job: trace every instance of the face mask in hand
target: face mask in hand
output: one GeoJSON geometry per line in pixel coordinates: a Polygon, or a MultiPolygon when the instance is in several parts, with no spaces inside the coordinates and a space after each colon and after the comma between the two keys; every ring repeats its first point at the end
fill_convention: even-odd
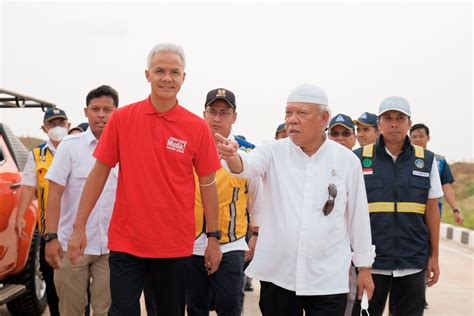
{"type": "Polygon", "coordinates": [[[49,137],[52,141],[56,141],[59,142],[62,138],[68,134],[68,132],[67,128],[59,126],[57,126],[53,128],[47,131],[49,132],[47,133],[49,137]]]}

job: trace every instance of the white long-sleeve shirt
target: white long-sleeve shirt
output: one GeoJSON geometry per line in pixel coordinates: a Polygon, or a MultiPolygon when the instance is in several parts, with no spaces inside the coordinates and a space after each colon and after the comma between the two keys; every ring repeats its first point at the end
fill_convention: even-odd
{"type": "Polygon", "coordinates": [[[259,236],[254,257],[246,272],[248,276],[261,280],[271,282],[283,288],[296,292],[296,295],[325,295],[349,292],[349,266],[352,259],[356,267],[372,266],[375,255],[372,244],[368,206],[362,171],[358,158],[349,150],[333,141],[325,140],[321,147],[310,158],[288,138],[262,144],[248,154],[240,152],[243,162],[243,172],[238,176],[247,177],[262,177],[264,192],[264,206],[254,218],[259,226],[259,236]],[[337,194],[333,211],[327,217],[323,214],[322,209],[329,196],[328,189],[329,184],[336,184],[337,194]],[[351,259],[351,246],[354,253],[351,259]]]}

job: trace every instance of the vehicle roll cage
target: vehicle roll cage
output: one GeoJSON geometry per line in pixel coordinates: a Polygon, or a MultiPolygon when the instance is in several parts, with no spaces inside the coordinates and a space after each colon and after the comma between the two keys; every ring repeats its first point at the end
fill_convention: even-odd
{"type": "Polygon", "coordinates": [[[0,88],[0,108],[41,108],[44,113],[48,108],[56,108],[55,104],[50,102],[31,97],[14,92],[0,88]]]}

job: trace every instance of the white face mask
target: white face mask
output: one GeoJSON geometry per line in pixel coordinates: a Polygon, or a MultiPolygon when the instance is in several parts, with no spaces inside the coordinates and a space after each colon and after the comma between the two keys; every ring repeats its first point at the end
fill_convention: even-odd
{"type": "Polygon", "coordinates": [[[49,137],[52,141],[57,141],[57,142],[61,141],[62,138],[68,134],[68,132],[67,128],[59,126],[57,126],[53,128],[47,131],[49,132],[47,133],[49,137]]]}

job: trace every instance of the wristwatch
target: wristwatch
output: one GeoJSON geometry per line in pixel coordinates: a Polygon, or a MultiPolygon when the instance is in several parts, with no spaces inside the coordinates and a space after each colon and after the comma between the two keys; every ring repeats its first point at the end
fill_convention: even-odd
{"type": "Polygon", "coordinates": [[[206,231],[207,238],[214,237],[218,240],[220,240],[222,236],[220,230],[215,230],[217,231],[207,232],[206,231]]]}
{"type": "Polygon", "coordinates": [[[58,239],[58,237],[57,233],[51,233],[49,232],[45,234],[44,237],[43,237],[46,242],[49,242],[53,240],[58,239]]]}
{"type": "Polygon", "coordinates": [[[461,211],[459,208],[455,208],[454,210],[453,208],[453,213],[459,213],[460,215],[461,211]]]}

